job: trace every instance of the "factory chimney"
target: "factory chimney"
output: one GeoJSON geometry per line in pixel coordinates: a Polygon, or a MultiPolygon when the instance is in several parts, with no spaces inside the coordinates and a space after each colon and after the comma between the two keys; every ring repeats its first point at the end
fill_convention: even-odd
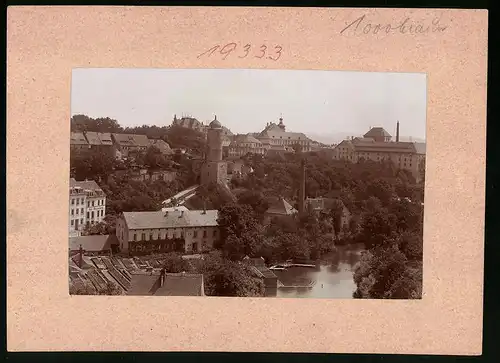
{"type": "Polygon", "coordinates": [[[397,121],[396,137],[396,142],[399,142],[399,121],[397,121]]]}
{"type": "Polygon", "coordinates": [[[304,213],[305,211],[305,180],[306,176],[305,165],[305,160],[303,157],[301,161],[300,178],[300,183],[298,197],[298,203],[299,213],[304,213]]]}

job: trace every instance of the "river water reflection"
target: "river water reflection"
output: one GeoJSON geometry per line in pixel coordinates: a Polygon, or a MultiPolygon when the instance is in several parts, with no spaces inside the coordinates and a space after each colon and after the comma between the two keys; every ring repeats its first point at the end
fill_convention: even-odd
{"type": "Polygon", "coordinates": [[[274,270],[273,272],[277,275],[279,280],[286,286],[303,286],[312,283],[313,287],[279,287],[278,289],[266,290],[266,295],[282,298],[334,298],[351,299],[356,286],[353,280],[353,269],[355,265],[359,260],[362,250],[359,246],[342,246],[337,248],[337,251],[323,258],[323,262],[318,264],[316,268],[308,267],[292,267],[285,270],[274,270]]]}

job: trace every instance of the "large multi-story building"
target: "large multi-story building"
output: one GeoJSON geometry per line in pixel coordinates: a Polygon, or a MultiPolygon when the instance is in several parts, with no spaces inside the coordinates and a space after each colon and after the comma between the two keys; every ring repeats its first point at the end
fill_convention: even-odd
{"type": "Polygon", "coordinates": [[[228,148],[228,157],[240,157],[245,155],[249,153],[265,155],[267,149],[260,140],[256,139],[252,134],[244,134],[242,135],[237,135],[233,136],[228,148]]]}
{"type": "Polygon", "coordinates": [[[278,124],[271,122],[267,124],[263,131],[256,135],[255,137],[268,149],[273,146],[282,146],[291,148],[295,145],[299,145],[302,152],[308,152],[312,150],[311,141],[306,135],[302,133],[286,131],[286,127],[283,122],[283,118],[280,118],[278,124]]]}
{"type": "Polygon", "coordinates": [[[386,130],[380,127],[371,128],[363,137],[358,137],[343,141],[336,146],[333,158],[339,160],[345,160],[353,162],[357,162],[361,160],[384,161],[392,161],[398,168],[407,170],[419,181],[425,169],[425,156],[426,152],[425,143],[409,142],[403,142],[399,141],[399,122],[397,122],[397,130],[396,141],[391,141],[392,137],[386,130]]]}
{"type": "Polygon", "coordinates": [[[169,252],[174,251],[192,253],[207,251],[213,248],[214,242],[220,238],[220,234],[217,220],[218,216],[218,210],[200,210],[170,209],[166,208],[165,210],[148,212],[123,212],[117,220],[116,225],[116,234],[120,245],[120,249],[131,254],[136,254],[158,252],[169,252]]]}
{"type": "Polygon", "coordinates": [[[106,196],[102,190],[94,180],[76,181],[73,177],[70,180],[69,197],[69,232],[70,236],[80,236],[85,226],[95,224],[100,222],[105,218],[106,196]]]}

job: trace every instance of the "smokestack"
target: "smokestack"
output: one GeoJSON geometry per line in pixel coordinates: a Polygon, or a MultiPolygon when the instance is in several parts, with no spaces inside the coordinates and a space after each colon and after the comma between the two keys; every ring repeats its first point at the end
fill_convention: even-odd
{"type": "Polygon", "coordinates": [[[306,175],[305,168],[305,159],[301,159],[300,183],[298,197],[299,198],[298,205],[299,209],[299,213],[304,213],[305,209],[304,207],[305,205],[305,179],[306,175]]]}
{"type": "Polygon", "coordinates": [[[83,249],[81,244],[80,243],[79,253],[79,257],[78,264],[79,268],[82,268],[83,264],[83,249]]]}
{"type": "Polygon", "coordinates": [[[162,269],[160,273],[160,287],[163,287],[165,279],[165,269],[162,269]]]}
{"type": "Polygon", "coordinates": [[[397,121],[396,137],[396,142],[399,142],[399,121],[397,121]]]}

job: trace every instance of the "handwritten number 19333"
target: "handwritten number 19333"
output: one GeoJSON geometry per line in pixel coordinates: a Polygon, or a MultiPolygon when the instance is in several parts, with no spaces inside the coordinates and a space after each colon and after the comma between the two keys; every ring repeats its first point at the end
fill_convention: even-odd
{"type": "Polygon", "coordinates": [[[265,45],[261,45],[260,47],[256,47],[251,44],[246,44],[243,46],[239,46],[236,42],[232,42],[224,45],[223,46],[219,45],[214,46],[211,48],[198,55],[197,58],[206,57],[210,57],[214,55],[219,55],[224,60],[234,53],[235,55],[237,54],[238,58],[243,58],[252,57],[261,59],[263,58],[268,59],[274,61],[278,61],[282,55],[283,49],[279,44],[271,48],[265,45]]]}

